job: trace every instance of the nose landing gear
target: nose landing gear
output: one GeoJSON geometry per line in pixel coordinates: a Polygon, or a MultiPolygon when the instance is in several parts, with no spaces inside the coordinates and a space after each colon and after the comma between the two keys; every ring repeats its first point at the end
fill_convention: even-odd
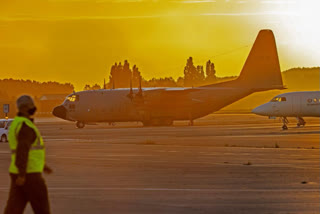
{"type": "Polygon", "coordinates": [[[281,119],[283,123],[282,129],[284,130],[288,130],[287,124],[289,123],[288,119],[286,117],[282,117],[281,119]]]}
{"type": "Polygon", "coordinates": [[[85,127],[85,123],[80,121],[77,121],[76,123],[76,127],[80,129],[84,128],[85,127]]]}

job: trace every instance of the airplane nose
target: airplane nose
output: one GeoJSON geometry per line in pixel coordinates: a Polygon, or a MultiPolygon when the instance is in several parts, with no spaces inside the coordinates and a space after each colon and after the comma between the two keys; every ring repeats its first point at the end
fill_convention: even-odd
{"type": "Polygon", "coordinates": [[[62,119],[66,119],[67,110],[64,106],[60,105],[56,107],[53,109],[53,110],[52,114],[57,117],[62,119]]]}
{"type": "Polygon", "coordinates": [[[259,106],[255,108],[252,110],[252,113],[259,115],[263,115],[263,111],[264,113],[262,106],[259,106]]]}

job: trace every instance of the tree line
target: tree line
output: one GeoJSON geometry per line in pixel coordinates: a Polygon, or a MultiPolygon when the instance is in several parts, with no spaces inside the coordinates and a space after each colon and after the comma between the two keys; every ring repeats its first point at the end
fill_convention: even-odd
{"type": "Polygon", "coordinates": [[[112,65],[108,79],[108,83],[101,86],[98,84],[91,86],[87,84],[84,88],[84,90],[95,90],[105,88],[109,89],[122,88],[128,88],[131,86],[135,88],[139,87],[140,83],[142,87],[195,87],[203,85],[207,85],[212,84],[234,78],[235,77],[219,78],[216,75],[216,71],[214,63],[208,60],[205,67],[201,65],[195,65],[192,57],[188,57],[183,73],[184,77],[180,77],[176,80],[171,77],[157,78],[153,78],[149,80],[145,80],[142,76],[141,73],[136,65],[130,66],[129,62],[126,59],[123,64],[120,62],[112,65]]]}
{"type": "Polygon", "coordinates": [[[22,94],[30,94],[36,98],[41,98],[39,97],[45,94],[67,94],[72,93],[73,89],[74,91],[74,86],[70,83],[61,83],[49,81],[50,82],[40,82],[32,80],[23,80],[7,79],[4,79],[0,80],[0,98],[3,100],[15,100],[16,98],[22,94]]]}

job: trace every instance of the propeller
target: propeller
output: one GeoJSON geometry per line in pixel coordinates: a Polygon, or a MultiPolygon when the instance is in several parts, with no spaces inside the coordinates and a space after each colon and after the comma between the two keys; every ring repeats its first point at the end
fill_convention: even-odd
{"type": "Polygon", "coordinates": [[[142,82],[142,77],[140,77],[139,80],[139,89],[138,93],[134,94],[132,86],[132,78],[130,81],[130,91],[128,95],[126,96],[132,100],[136,99],[140,99],[140,101],[143,97],[142,82]]]}
{"type": "Polygon", "coordinates": [[[137,94],[137,96],[142,97],[143,97],[142,86],[142,78],[140,75],[139,82],[139,90],[137,94]]]}

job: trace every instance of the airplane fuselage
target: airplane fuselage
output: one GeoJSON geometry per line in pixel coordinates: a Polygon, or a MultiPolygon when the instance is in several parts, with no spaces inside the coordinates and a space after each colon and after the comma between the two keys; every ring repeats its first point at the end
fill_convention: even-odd
{"type": "MultiPolygon", "coordinates": [[[[100,90],[79,92],[69,95],[62,105],[67,110],[64,119],[74,121],[81,121],[86,123],[95,122],[115,122],[138,121],[161,120],[166,120],[170,121],[177,120],[187,120],[199,118],[216,111],[252,93],[249,89],[237,88],[227,88],[201,87],[197,88],[165,88],[143,89],[149,92],[141,98],[136,97],[132,98],[129,97],[130,89],[100,90]],[[69,97],[74,97],[74,99],[69,99],[69,97]],[[165,93],[169,91],[171,93],[165,93]]],[[[137,88],[132,91],[135,95],[139,92],[137,88]]]]}
{"type": "Polygon", "coordinates": [[[274,117],[320,117],[320,91],[306,91],[304,92],[294,92],[281,94],[276,96],[269,102],[255,108],[252,112],[260,115],[274,117]]]}

